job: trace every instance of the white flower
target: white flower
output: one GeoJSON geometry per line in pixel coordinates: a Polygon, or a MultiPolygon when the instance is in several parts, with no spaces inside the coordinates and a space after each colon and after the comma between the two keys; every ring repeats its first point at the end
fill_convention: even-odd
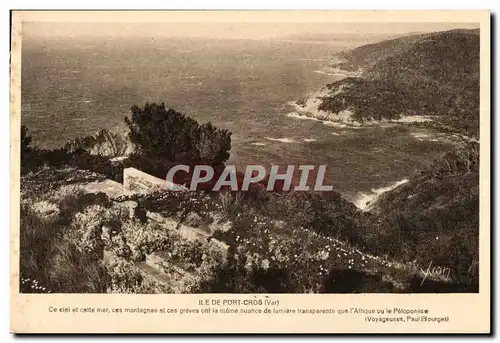
{"type": "Polygon", "coordinates": [[[325,260],[329,257],[329,253],[323,250],[318,253],[320,259],[325,260]]]}

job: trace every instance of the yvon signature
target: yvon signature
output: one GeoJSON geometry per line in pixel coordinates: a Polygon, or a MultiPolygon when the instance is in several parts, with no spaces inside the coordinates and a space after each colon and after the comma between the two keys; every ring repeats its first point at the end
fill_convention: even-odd
{"type": "Polygon", "coordinates": [[[428,275],[442,276],[450,279],[451,269],[447,267],[437,265],[433,266],[433,261],[431,260],[426,271],[424,271],[421,267],[420,269],[424,275],[424,278],[422,279],[421,286],[423,285],[428,275]]]}

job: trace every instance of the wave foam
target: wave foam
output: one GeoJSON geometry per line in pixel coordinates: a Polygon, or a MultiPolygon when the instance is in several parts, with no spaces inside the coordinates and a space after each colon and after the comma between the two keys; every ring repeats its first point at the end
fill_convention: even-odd
{"type": "Polygon", "coordinates": [[[296,143],[296,141],[294,139],[290,138],[276,138],[266,137],[266,139],[272,141],[276,141],[284,143],[296,143]]]}
{"type": "Polygon", "coordinates": [[[354,122],[347,124],[343,122],[327,120],[321,120],[321,119],[296,112],[291,112],[285,115],[287,116],[287,117],[296,119],[305,120],[310,120],[319,122],[327,126],[339,128],[361,129],[362,127],[361,123],[355,122],[354,122]]]}
{"type": "Polygon", "coordinates": [[[315,117],[304,115],[302,115],[296,112],[292,112],[290,113],[289,113],[285,116],[292,118],[304,120],[310,120],[315,121],[322,122],[322,121],[315,117]]]}
{"type": "Polygon", "coordinates": [[[392,190],[408,182],[408,179],[403,179],[391,185],[384,187],[374,189],[372,188],[370,193],[360,193],[354,203],[357,207],[363,211],[369,211],[378,198],[383,194],[392,190]]]}
{"type": "Polygon", "coordinates": [[[348,77],[360,77],[362,73],[358,71],[354,72],[340,69],[341,68],[329,67],[325,67],[325,68],[318,70],[314,70],[313,72],[330,76],[343,77],[343,78],[348,77]]]}

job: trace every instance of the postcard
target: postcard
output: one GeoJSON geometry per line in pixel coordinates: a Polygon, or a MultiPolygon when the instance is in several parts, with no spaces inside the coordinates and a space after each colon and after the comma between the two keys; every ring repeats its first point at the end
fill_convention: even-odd
{"type": "Polygon", "coordinates": [[[12,11],[11,71],[11,332],[21,333],[491,333],[490,300],[490,11],[330,11],[12,11]]]}

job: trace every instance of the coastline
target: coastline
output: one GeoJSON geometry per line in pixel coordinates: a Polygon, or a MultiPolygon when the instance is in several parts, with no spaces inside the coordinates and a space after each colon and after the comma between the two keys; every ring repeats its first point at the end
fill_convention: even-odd
{"type": "Polygon", "coordinates": [[[387,186],[378,188],[372,188],[370,193],[360,192],[352,203],[359,209],[364,212],[369,212],[373,207],[373,206],[382,195],[395,189],[400,186],[406,184],[410,180],[407,178],[402,179],[402,180],[392,183],[387,186]]]}
{"type": "MultiPolygon", "coordinates": [[[[343,91],[343,86],[334,88],[325,85],[308,93],[301,99],[297,101],[290,101],[286,105],[293,109],[285,115],[293,119],[315,121],[334,128],[351,129],[363,129],[363,128],[404,126],[417,128],[416,132],[408,133],[415,139],[419,141],[427,140],[431,142],[442,142],[446,141],[454,145],[461,145],[468,143],[480,143],[477,139],[463,134],[453,129],[447,130],[441,126],[439,117],[428,115],[407,115],[403,114],[397,119],[390,119],[358,121],[353,119],[354,113],[350,110],[344,110],[337,113],[331,113],[319,110],[323,97],[335,95],[343,91]],[[419,129],[425,130],[422,134],[419,129]]],[[[402,179],[387,180],[384,186],[371,188],[370,191],[358,192],[350,195],[344,194],[344,199],[354,205],[362,212],[369,212],[381,196],[409,182],[409,176],[402,176],[402,179]]],[[[336,67],[326,67],[316,72],[337,77],[333,81],[339,81],[348,77],[362,77],[362,69],[355,72],[340,69],[336,67]]],[[[340,133],[332,132],[333,136],[340,136],[340,133]]]]}

